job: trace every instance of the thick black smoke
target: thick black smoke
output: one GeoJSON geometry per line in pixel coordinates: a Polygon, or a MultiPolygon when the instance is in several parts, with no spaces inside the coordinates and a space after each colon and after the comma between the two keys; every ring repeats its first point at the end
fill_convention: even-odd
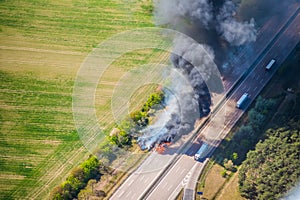
{"type": "Polygon", "coordinates": [[[287,10],[286,8],[290,5],[296,2],[299,2],[299,0],[283,0],[285,1],[279,0],[245,0],[247,1],[241,0],[236,0],[241,4],[238,10],[237,15],[241,20],[249,20],[252,18],[254,18],[258,26],[262,26],[270,17],[277,16],[279,19],[287,10]]]}
{"type": "Polygon", "coordinates": [[[157,25],[166,25],[177,30],[181,26],[185,23],[201,23],[204,27],[208,27],[213,18],[212,13],[212,4],[207,1],[209,0],[183,0],[185,1],[179,0],[160,0],[155,2],[155,17],[157,25]]]}
{"type": "Polygon", "coordinates": [[[155,143],[170,142],[177,136],[188,133],[193,130],[195,122],[198,118],[210,114],[211,98],[207,85],[205,84],[211,76],[215,73],[214,68],[212,68],[214,55],[212,50],[208,47],[197,43],[196,42],[192,43],[191,39],[183,38],[176,38],[171,59],[174,67],[171,71],[169,78],[171,79],[171,84],[164,90],[165,94],[165,100],[164,104],[167,105],[165,110],[157,116],[158,119],[156,123],[142,130],[143,135],[137,140],[142,148],[143,149],[147,148],[149,149],[153,147],[155,143]],[[187,61],[187,60],[191,61],[194,65],[187,61]]]}
{"type": "Polygon", "coordinates": [[[209,47],[201,45],[202,46],[201,50],[195,46],[197,44],[190,44],[190,40],[178,38],[174,41],[175,43],[174,49],[175,53],[171,55],[171,59],[173,66],[179,70],[183,76],[187,79],[189,84],[193,90],[193,97],[197,104],[199,112],[199,117],[205,116],[209,114],[210,110],[211,102],[211,98],[210,93],[206,84],[206,83],[210,78],[214,72],[212,70],[211,63],[209,63],[213,60],[214,56],[213,51],[209,47]],[[190,61],[194,64],[192,64],[186,60],[190,61]]]}
{"type": "Polygon", "coordinates": [[[232,2],[233,1],[228,0],[224,2],[224,3],[220,10],[219,14],[217,16],[217,21],[218,23],[217,30],[222,36],[228,42],[233,45],[240,45],[244,44],[248,42],[251,42],[256,40],[256,32],[254,20],[255,19],[251,18],[250,22],[239,22],[233,17],[236,15],[237,5],[232,2]]]}
{"type": "MultiPolygon", "coordinates": [[[[210,92],[217,92],[215,91],[209,91],[206,84],[210,81],[216,72],[214,72],[212,66],[215,59],[215,49],[220,50],[225,45],[234,46],[241,45],[255,41],[256,37],[256,31],[253,18],[247,22],[239,22],[236,18],[236,13],[239,6],[229,0],[216,3],[208,0],[157,0],[155,3],[155,18],[157,25],[174,29],[183,33],[194,39],[197,43],[196,44],[191,40],[180,38],[175,38],[173,53],[170,58],[173,66],[182,76],[184,80],[180,80],[178,77],[173,79],[171,86],[175,94],[166,92],[166,103],[167,107],[166,111],[160,114],[156,123],[141,131],[143,135],[137,140],[142,148],[152,148],[155,143],[168,142],[181,135],[189,133],[192,130],[197,119],[210,113],[212,101],[210,92]],[[191,88],[187,89],[186,84],[191,88]]],[[[222,50],[216,53],[222,55],[222,50]]]]}
{"type": "Polygon", "coordinates": [[[204,43],[217,48],[217,43],[221,43],[220,39],[224,40],[231,45],[240,45],[254,41],[255,41],[256,37],[255,23],[253,18],[249,19],[249,21],[241,22],[237,20],[237,13],[239,6],[230,0],[220,1],[198,0],[159,0],[155,1],[156,7],[155,14],[155,18],[157,25],[163,25],[184,33],[191,37],[200,43],[204,43]]]}

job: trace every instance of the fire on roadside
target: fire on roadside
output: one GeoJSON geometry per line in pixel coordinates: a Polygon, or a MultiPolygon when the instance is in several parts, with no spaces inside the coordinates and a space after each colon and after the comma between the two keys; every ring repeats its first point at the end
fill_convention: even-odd
{"type": "Polygon", "coordinates": [[[165,152],[166,148],[167,147],[171,145],[171,142],[165,142],[158,144],[155,149],[155,151],[161,154],[165,152]]]}

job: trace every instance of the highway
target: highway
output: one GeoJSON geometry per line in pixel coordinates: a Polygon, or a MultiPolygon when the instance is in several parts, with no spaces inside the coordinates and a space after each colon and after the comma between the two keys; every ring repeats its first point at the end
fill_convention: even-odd
{"type": "Polygon", "coordinates": [[[224,82],[225,90],[227,91],[235,85],[238,80],[244,73],[246,71],[256,64],[259,57],[265,55],[265,51],[272,43],[281,33],[282,35],[282,30],[286,27],[290,19],[293,18],[293,14],[299,9],[299,3],[294,3],[296,4],[291,4],[287,9],[286,7],[286,12],[281,16],[275,16],[268,21],[266,23],[263,27],[259,29],[257,38],[256,42],[252,45],[243,47],[240,51],[238,55],[234,55],[227,64],[228,65],[235,66],[230,68],[230,70],[224,72],[224,76],[227,78],[222,82],[224,82]]]}
{"type": "MultiPolygon", "coordinates": [[[[219,130],[216,135],[216,127],[219,123],[218,115],[210,121],[210,122],[200,134],[203,142],[204,141],[214,147],[216,147],[227,134],[244,112],[244,111],[250,104],[272,77],[276,71],[276,68],[284,61],[300,40],[300,36],[299,32],[300,28],[300,15],[299,13],[286,30],[280,36],[269,50],[265,54],[261,60],[257,64],[248,76],[243,81],[235,91],[228,99],[222,107],[219,112],[224,112],[226,109],[226,120],[227,122],[223,128],[220,125],[219,130]],[[236,102],[245,92],[250,93],[250,100],[246,101],[244,106],[240,109],[235,108],[236,102]],[[272,67],[270,71],[266,71],[265,67],[272,58],[276,58],[276,64],[272,67]]],[[[200,146],[199,144],[197,149],[194,146],[187,151],[186,156],[184,153],[174,166],[152,192],[146,198],[150,200],[158,199],[173,199],[180,191],[184,186],[181,181],[189,174],[187,173],[180,174],[176,173],[183,167],[188,166],[190,167],[184,171],[187,172],[194,167],[197,163],[192,157],[200,146]],[[170,192],[163,187],[165,185],[169,188],[174,188],[170,192]]],[[[196,177],[190,177],[190,181],[197,181],[196,177]]],[[[197,143],[199,143],[199,139],[197,139],[197,143]]]]}
{"type": "Polygon", "coordinates": [[[195,152],[200,146],[201,141],[205,141],[211,145],[213,151],[221,141],[250,104],[252,100],[256,97],[275,72],[275,68],[280,65],[300,40],[299,30],[300,18],[299,14],[295,15],[292,21],[288,19],[295,13],[295,10],[299,8],[299,4],[293,5],[289,8],[292,12],[287,12],[289,14],[279,20],[275,19],[271,20],[259,31],[259,35],[251,51],[256,52],[252,54],[248,54],[250,50],[246,48],[241,51],[240,55],[231,64],[235,66],[241,66],[239,71],[235,72],[228,72],[231,76],[226,77],[225,84],[226,91],[230,91],[237,82],[240,85],[234,90],[207,125],[199,133],[200,137],[195,140],[192,144],[185,146],[195,133],[185,136],[168,148],[165,153],[159,154],[156,152],[152,152],[136,171],[132,173],[129,177],[114,194],[110,199],[173,199],[183,187],[190,181],[196,180],[191,176],[192,172],[191,170],[197,168],[201,163],[194,161],[193,156],[195,152]],[[250,94],[250,99],[242,109],[235,109],[235,103],[245,91],[250,94]],[[264,67],[272,58],[276,58],[276,63],[271,71],[265,72],[264,67]],[[242,73],[248,69],[246,78],[242,73]],[[217,114],[218,113],[225,113],[225,116],[217,114]],[[270,36],[270,29],[274,31],[270,36]]]}

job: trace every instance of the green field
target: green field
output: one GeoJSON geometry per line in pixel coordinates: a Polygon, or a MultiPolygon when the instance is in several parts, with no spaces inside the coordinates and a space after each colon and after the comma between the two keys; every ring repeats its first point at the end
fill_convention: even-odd
{"type": "MultiPolygon", "coordinates": [[[[117,33],[135,28],[153,26],[150,9],[151,0],[136,0],[66,1],[27,0],[23,1],[0,1],[0,8],[0,60],[0,91],[0,134],[1,151],[0,162],[0,199],[46,199],[53,187],[61,183],[72,168],[87,158],[88,154],[78,137],[74,124],[72,112],[72,92],[76,73],[84,59],[92,49],[105,39],[117,33]]],[[[157,51],[147,49],[136,52],[132,52],[113,63],[109,70],[103,75],[98,88],[96,98],[97,114],[101,123],[109,128],[113,123],[112,116],[110,112],[110,99],[114,86],[120,77],[129,69],[139,64],[158,61],[166,58],[165,54],[157,51]]],[[[139,104],[143,104],[143,98],[139,98],[139,104]]],[[[145,87],[145,91],[150,92],[149,87],[145,87]]]]}

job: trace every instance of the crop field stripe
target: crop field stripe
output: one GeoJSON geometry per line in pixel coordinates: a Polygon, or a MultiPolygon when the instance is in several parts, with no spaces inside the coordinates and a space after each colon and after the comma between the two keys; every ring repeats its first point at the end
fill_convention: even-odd
{"type": "MultiPolygon", "coordinates": [[[[88,154],[78,137],[74,125],[71,106],[73,82],[78,68],[86,55],[103,40],[117,33],[134,28],[153,26],[150,15],[144,13],[140,6],[145,2],[136,0],[128,3],[120,0],[100,1],[73,1],[69,3],[58,1],[36,1],[26,0],[21,2],[7,1],[0,3],[0,33],[1,71],[0,100],[1,121],[0,150],[5,153],[0,156],[1,175],[0,180],[1,199],[45,199],[53,187],[62,182],[72,168],[84,160],[88,154]]],[[[116,64],[114,68],[122,70],[114,71],[117,75],[111,74],[103,78],[104,83],[105,97],[97,107],[97,111],[100,120],[103,116],[110,118],[110,93],[118,79],[119,71],[124,73],[133,67],[154,60],[159,61],[153,53],[146,51],[141,53],[133,52],[127,55],[116,64]]],[[[102,123],[110,129],[112,121],[102,123]]]]}
{"type": "MultiPolygon", "coordinates": [[[[24,162],[25,161],[30,168],[35,165],[35,163],[41,163],[36,166],[34,170],[34,174],[29,175],[31,178],[23,181],[14,181],[15,189],[13,191],[16,191],[10,195],[15,196],[25,195],[23,190],[25,187],[21,186],[33,187],[35,181],[33,180],[42,174],[48,174],[44,173],[46,169],[52,169],[49,167],[51,164],[55,165],[57,161],[57,153],[53,154],[54,147],[57,146],[57,143],[50,143],[49,151],[47,152],[44,151],[47,150],[47,147],[42,145],[35,145],[31,152],[29,151],[33,146],[30,144],[30,138],[43,140],[46,137],[47,140],[53,140],[53,135],[45,136],[42,133],[36,134],[36,131],[41,132],[41,128],[33,129],[35,126],[39,125],[39,120],[37,122],[34,122],[35,119],[39,119],[40,115],[46,114],[45,109],[38,111],[39,109],[44,108],[39,105],[45,106],[45,102],[39,102],[36,105],[32,102],[32,97],[40,96],[41,99],[48,99],[50,100],[56,97],[58,97],[60,101],[54,102],[45,107],[51,108],[52,105],[56,105],[56,109],[60,108],[58,105],[63,106],[63,109],[65,105],[60,103],[60,101],[64,100],[58,92],[52,92],[49,99],[49,94],[39,94],[39,92],[26,92],[26,89],[22,89],[25,86],[21,84],[18,85],[9,79],[4,84],[1,84],[1,87],[8,88],[15,87],[14,92],[6,91],[5,92],[1,91],[3,104],[5,105],[7,101],[9,103],[9,106],[1,106],[1,109],[12,112],[13,115],[16,112],[20,115],[30,116],[30,118],[26,118],[27,121],[32,121],[25,126],[22,125],[22,121],[21,124],[18,123],[17,126],[13,126],[9,129],[5,128],[1,135],[1,142],[5,142],[4,145],[1,145],[2,150],[7,154],[14,155],[13,157],[7,156],[8,159],[2,156],[1,160],[7,163],[11,167],[8,168],[12,171],[14,166],[18,168],[14,168],[16,174],[19,167],[17,165],[13,165],[14,162],[24,162]],[[26,139],[27,143],[20,143],[21,140],[18,140],[18,137],[22,134],[24,139],[23,141],[26,139]],[[35,149],[39,149],[39,153],[37,154],[35,153],[35,149]],[[18,96],[24,97],[24,95],[29,97],[24,98],[18,98],[18,96]],[[33,128],[31,128],[28,131],[25,130],[33,125],[33,128]],[[14,109],[14,103],[19,109],[14,109]],[[22,104],[27,105],[24,110],[22,104]],[[41,157],[34,157],[37,155],[41,154],[41,157]],[[43,157],[50,153],[51,156],[43,157]],[[8,135],[6,133],[9,130],[10,133],[8,135]],[[9,150],[15,150],[12,153],[9,150]],[[9,144],[11,140],[13,143],[9,144]],[[11,87],[10,84],[14,84],[11,87]],[[16,146],[12,148],[12,145],[16,146]],[[51,146],[53,150],[51,151],[51,146]],[[21,104],[19,102],[22,102],[21,104]],[[13,132],[14,134],[11,134],[13,132]],[[50,136],[51,138],[48,138],[50,136]]],[[[71,114],[71,108],[68,113],[63,112],[63,114],[54,109],[48,113],[48,118],[50,113],[53,113],[55,117],[56,115],[62,116],[69,113],[69,115],[66,115],[71,117],[68,117],[72,123],[73,119],[71,114]]],[[[46,128],[45,131],[51,130],[51,126],[58,126],[57,122],[61,124],[63,121],[53,121],[53,123],[41,123],[45,127],[50,126],[50,127],[46,128]]],[[[62,136],[61,133],[63,133],[65,126],[61,126],[60,131],[53,129],[54,132],[58,133],[57,136],[62,136]]],[[[66,148],[67,143],[60,148],[60,151],[69,152],[66,148]]],[[[72,147],[81,146],[80,142],[74,144],[73,142],[72,147]]],[[[74,128],[73,126],[69,126],[65,131],[69,132],[70,128],[74,128]]],[[[41,184],[43,179],[39,180],[37,183],[41,184]]],[[[39,88],[36,89],[41,90],[44,89],[47,90],[47,88],[39,88]]],[[[70,157],[67,153],[64,153],[64,156],[70,157]]],[[[66,99],[67,102],[70,102],[71,98],[66,99]]],[[[66,124],[70,124],[69,121],[65,121],[66,124]]],[[[4,125],[7,121],[4,118],[4,125]]],[[[17,79],[18,81],[23,80],[19,78],[17,79]]],[[[18,117],[20,121],[22,118],[18,117]]],[[[11,183],[12,181],[6,180],[11,183]]],[[[4,76],[7,77],[7,73],[4,76]]],[[[5,168],[1,168],[3,171],[5,168]]],[[[69,94],[69,97],[72,96],[69,94]]],[[[3,78],[1,80],[5,80],[3,78]]],[[[29,88],[33,89],[29,86],[29,88]]],[[[57,141],[57,139],[53,141],[57,141]]]]}

